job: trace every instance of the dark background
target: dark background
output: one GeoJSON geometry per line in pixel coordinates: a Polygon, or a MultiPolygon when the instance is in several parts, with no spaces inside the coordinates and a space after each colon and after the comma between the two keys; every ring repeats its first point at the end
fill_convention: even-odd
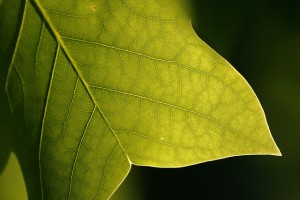
{"type": "Polygon", "coordinates": [[[300,79],[300,0],[275,1],[263,0],[242,1],[238,0],[225,1],[215,0],[190,0],[193,13],[192,20],[194,28],[199,36],[208,44],[232,64],[248,81],[256,93],[265,111],[272,134],[284,157],[262,156],[252,156],[238,157],[205,163],[189,167],[176,169],[160,169],[140,167],[134,167],[121,189],[128,192],[134,190],[128,199],[147,200],[224,199],[279,200],[300,200],[300,194],[300,79]]]}

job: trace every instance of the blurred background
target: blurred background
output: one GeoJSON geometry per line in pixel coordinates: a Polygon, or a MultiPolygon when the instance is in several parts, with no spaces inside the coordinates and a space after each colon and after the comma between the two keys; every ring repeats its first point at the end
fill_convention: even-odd
{"type": "MultiPolygon", "coordinates": [[[[267,0],[233,0],[229,1],[207,0],[189,0],[192,11],[192,23],[198,35],[209,45],[232,64],[248,81],[256,93],[265,111],[272,134],[284,157],[262,156],[252,156],[238,157],[205,163],[189,167],[176,169],[159,169],[133,166],[131,173],[115,194],[112,199],[117,200],[159,200],[214,199],[288,200],[300,200],[300,194],[300,70],[300,0],[273,1],[267,0]]],[[[18,187],[22,187],[22,183],[18,187]]]]}

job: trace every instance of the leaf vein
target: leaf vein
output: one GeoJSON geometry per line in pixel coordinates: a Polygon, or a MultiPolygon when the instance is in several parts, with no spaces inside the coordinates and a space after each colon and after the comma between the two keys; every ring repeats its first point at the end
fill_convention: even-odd
{"type": "Polygon", "coordinates": [[[259,144],[263,144],[258,140],[252,139],[254,138],[250,138],[246,135],[243,135],[243,134],[235,130],[216,119],[201,113],[191,110],[187,109],[168,103],[161,101],[156,100],[148,97],[142,96],[135,94],[118,90],[99,86],[89,85],[89,87],[93,88],[100,89],[104,90],[121,94],[129,96],[137,97],[138,98],[143,99],[163,105],[167,106],[181,110],[185,112],[188,112],[208,119],[231,131],[243,137],[255,142],[259,144]]]}
{"type": "Polygon", "coordinates": [[[108,126],[109,127],[124,153],[124,154],[127,158],[128,162],[131,163],[131,162],[124,148],[123,148],[121,143],[108,122],[106,118],[100,109],[95,99],[95,98],[91,92],[88,85],[84,79],[83,76],[77,66],[76,62],[69,52],[68,49],[64,43],[62,39],[64,39],[62,37],[57,31],[55,27],[52,23],[46,11],[38,0],[33,0],[35,4],[41,13],[41,14],[49,26],[50,29],[55,37],[57,41],[60,45],[62,49],[65,53],[73,69],[78,76],[83,85],[86,90],[86,91],[101,115],[105,122],[108,126]]]}
{"type": "Polygon", "coordinates": [[[104,168],[103,177],[102,175],[101,183],[98,189],[94,199],[96,199],[99,193],[103,186],[104,179],[105,173],[107,166],[110,161],[112,157],[115,153],[117,149],[120,145],[119,142],[118,144],[115,148],[111,154],[109,158],[106,162],[104,168]]]}
{"type": "Polygon", "coordinates": [[[93,110],[90,116],[86,125],[83,133],[79,142],[78,147],[76,153],[76,154],[72,168],[70,179],[69,190],[68,195],[68,199],[70,199],[71,193],[72,182],[74,174],[76,164],[79,154],[79,152],[81,148],[82,143],[87,131],[87,129],[93,116],[96,109],[96,105],[95,105],[93,110]]]}
{"type": "Polygon", "coordinates": [[[27,10],[28,0],[25,1],[24,9],[22,17],[22,20],[18,35],[17,40],[13,54],[11,62],[8,70],[7,77],[5,85],[5,90],[8,97],[9,104],[11,109],[12,109],[12,103],[8,93],[8,89],[10,77],[12,72],[14,63],[17,53],[17,52],[19,45],[21,38],[20,40],[23,31],[24,23],[26,16],[27,10]]]}
{"type": "Polygon", "coordinates": [[[226,87],[233,91],[240,99],[242,99],[241,95],[233,88],[232,87],[217,76],[213,74],[210,72],[201,71],[201,70],[194,68],[192,68],[173,59],[171,60],[161,58],[157,58],[153,56],[152,56],[142,53],[118,47],[98,42],[90,41],[88,40],[71,37],[65,36],[60,36],[61,38],[74,41],[91,44],[100,46],[125,52],[137,55],[143,57],[153,60],[167,63],[171,63],[177,65],[177,66],[188,70],[195,73],[205,75],[209,77],[213,77],[213,78],[221,83],[226,87]]]}
{"type": "Polygon", "coordinates": [[[59,54],[60,46],[61,45],[57,44],[56,55],[55,53],[55,58],[52,71],[47,95],[46,100],[44,114],[43,116],[42,123],[41,133],[39,147],[39,163],[40,177],[41,187],[42,199],[44,199],[43,185],[42,180],[42,172],[41,161],[42,143],[43,138],[44,134],[45,121],[48,107],[49,99],[51,91],[53,81],[54,73],[55,75],[55,70],[57,62],[58,54],[59,54]]]}

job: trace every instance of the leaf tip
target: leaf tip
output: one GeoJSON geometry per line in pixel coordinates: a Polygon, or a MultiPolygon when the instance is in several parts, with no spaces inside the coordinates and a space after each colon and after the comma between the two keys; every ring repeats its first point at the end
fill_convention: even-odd
{"type": "Polygon", "coordinates": [[[271,138],[272,143],[272,147],[270,155],[277,156],[282,156],[282,154],[274,139],[272,134],[271,133],[269,126],[267,125],[268,126],[268,130],[271,138]]]}
{"type": "Polygon", "coordinates": [[[272,154],[270,155],[278,156],[282,156],[282,154],[280,150],[274,141],[274,149],[272,154]]]}
{"type": "Polygon", "coordinates": [[[268,154],[274,156],[282,156],[282,154],[274,139],[271,134],[270,134],[272,141],[272,145],[269,150],[268,154]]]}

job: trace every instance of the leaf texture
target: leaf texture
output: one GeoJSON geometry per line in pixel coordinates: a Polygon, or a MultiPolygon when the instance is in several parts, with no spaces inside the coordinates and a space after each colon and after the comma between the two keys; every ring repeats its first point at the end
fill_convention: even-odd
{"type": "Polygon", "coordinates": [[[108,199],[129,173],[131,164],[158,167],[180,167],[238,155],[261,154],[281,155],[271,136],[263,111],[257,98],[245,79],[226,61],[201,40],[194,32],[188,20],[174,1],[149,0],[145,1],[129,0],[79,0],[26,0],[16,46],[6,80],[6,92],[13,115],[22,117],[26,126],[26,143],[39,148],[38,156],[42,199],[108,199]]]}

